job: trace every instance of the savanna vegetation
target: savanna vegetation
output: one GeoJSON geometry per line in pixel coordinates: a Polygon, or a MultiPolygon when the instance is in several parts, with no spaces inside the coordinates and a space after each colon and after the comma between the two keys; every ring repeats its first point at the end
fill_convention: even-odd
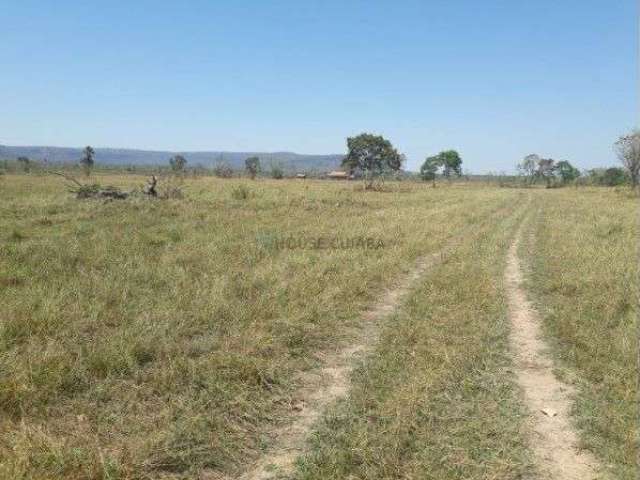
{"type": "MultiPolygon", "coordinates": [[[[315,352],[346,340],[361,311],[390,280],[423,253],[437,249],[475,217],[484,217],[509,202],[510,192],[473,189],[427,191],[413,187],[398,187],[391,191],[363,194],[359,187],[321,182],[307,183],[204,179],[184,180],[185,199],[156,201],[140,196],[121,201],[77,201],[56,177],[4,176],[0,212],[2,224],[0,342],[1,474],[9,478],[153,478],[164,472],[187,476],[206,468],[232,472],[261,448],[260,432],[267,425],[287,417],[296,372],[316,365],[315,352]],[[282,249],[276,241],[284,237],[311,239],[370,237],[382,241],[383,248],[282,249]]],[[[144,181],[142,176],[97,177],[96,182],[130,188],[144,181]]]]}
{"type": "MultiPolygon", "coordinates": [[[[129,195],[124,200],[76,199],[58,177],[23,173],[0,176],[0,479],[138,479],[235,477],[268,446],[268,430],[294,417],[301,372],[313,371],[322,363],[322,353],[349,344],[362,328],[362,313],[398,276],[410,270],[418,258],[457,241],[451,256],[421,279],[397,312],[382,327],[380,342],[354,372],[351,392],[315,426],[309,453],[298,462],[298,478],[340,478],[522,478],[536,473],[530,455],[524,409],[512,373],[503,274],[506,251],[517,227],[525,218],[530,240],[522,251],[530,269],[530,285],[564,374],[580,387],[574,415],[584,441],[615,474],[630,479],[637,437],[634,372],[636,319],[632,293],[638,287],[633,246],[637,233],[637,206],[630,190],[597,189],[502,189],[478,183],[449,182],[436,190],[418,182],[393,182],[363,191],[361,183],[255,179],[261,170],[259,159],[247,159],[248,178],[183,175],[187,163],[159,181],[159,195],[129,195]]],[[[372,162],[369,170],[383,174],[403,159],[382,137],[353,140],[353,161],[372,162]],[[379,145],[375,155],[365,155],[364,141],[379,145]]],[[[147,176],[114,174],[90,168],[88,182],[134,191],[147,181],[147,176]]],[[[455,176],[462,170],[451,152],[444,152],[430,163],[455,176]]]]}

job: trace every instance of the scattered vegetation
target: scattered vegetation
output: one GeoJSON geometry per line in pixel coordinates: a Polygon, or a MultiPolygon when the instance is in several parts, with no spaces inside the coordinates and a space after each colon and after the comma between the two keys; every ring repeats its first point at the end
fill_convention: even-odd
{"type": "Polygon", "coordinates": [[[543,158],[536,154],[531,154],[526,156],[518,166],[519,173],[524,176],[526,184],[531,185],[539,181],[545,182],[547,188],[566,185],[575,182],[581,175],[580,171],[569,162],[565,160],[559,161],[549,158],[543,158]]]}
{"type": "MultiPolygon", "coordinates": [[[[144,186],[145,197],[180,198],[189,187],[189,201],[140,201],[140,175],[111,175],[100,169],[84,184],[66,171],[59,172],[77,198],[131,198],[123,202],[77,202],[52,177],[33,174],[13,174],[0,191],[0,215],[6,235],[0,239],[0,450],[0,478],[193,478],[202,475],[234,475],[261,452],[267,431],[291,417],[303,374],[316,368],[324,351],[346,345],[357,335],[363,311],[396,276],[411,266],[418,256],[440,249],[455,237],[462,238],[453,256],[425,279],[383,331],[380,345],[355,372],[353,392],[319,423],[310,454],[300,463],[299,478],[521,478],[532,474],[519,399],[510,372],[502,274],[506,248],[522,213],[523,197],[531,196],[537,221],[531,223],[531,285],[564,374],[580,387],[576,413],[585,443],[618,478],[631,478],[638,437],[634,400],[638,390],[631,374],[638,348],[632,339],[637,326],[631,292],[638,288],[634,256],[637,204],[619,189],[498,189],[466,182],[447,189],[426,189],[414,182],[395,182],[383,191],[363,195],[347,182],[226,180],[186,175],[186,160],[178,155],[144,186]],[[277,239],[284,233],[294,239],[373,237],[384,248],[280,248],[277,239]]],[[[385,138],[366,134],[348,139],[349,153],[343,166],[364,176],[366,189],[374,190],[374,180],[399,171],[403,158],[385,138]]],[[[588,181],[609,186],[631,181],[631,173],[620,168],[595,170],[581,177],[571,163],[529,156],[520,164],[526,184],[569,185],[588,181]]],[[[421,178],[460,176],[462,160],[454,150],[426,159],[421,178]]],[[[245,161],[248,176],[253,180],[261,170],[258,157],[245,161]]],[[[498,180],[506,186],[516,182],[505,174],[498,180]]]]}

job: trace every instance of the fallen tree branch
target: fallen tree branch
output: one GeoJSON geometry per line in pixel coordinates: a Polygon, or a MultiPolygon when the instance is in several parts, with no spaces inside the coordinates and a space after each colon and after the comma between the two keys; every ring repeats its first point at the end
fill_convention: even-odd
{"type": "Polygon", "coordinates": [[[102,187],[98,184],[84,184],[72,176],[61,172],[51,171],[49,173],[60,176],[72,183],[67,185],[69,192],[75,194],[77,199],[97,198],[126,199],[130,194],[122,191],[118,188],[113,186],[102,187]]]}
{"type": "Polygon", "coordinates": [[[69,175],[67,175],[61,172],[51,171],[48,172],[48,173],[60,176],[64,178],[69,181],[70,181],[74,183],[80,187],[81,187],[85,186],[83,184],[73,177],[69,175]]]}

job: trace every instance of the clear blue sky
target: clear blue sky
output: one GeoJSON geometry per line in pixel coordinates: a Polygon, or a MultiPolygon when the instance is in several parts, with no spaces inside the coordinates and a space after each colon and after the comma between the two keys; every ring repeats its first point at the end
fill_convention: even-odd
{"type": "Polygon", "coordinates": [[[339,153],[345,151],[345,137],[365,131],[383,134],[408,156],[408,167],[416,169],[426,155],[454,147],[462,153],[465,167],[475,172],[508,170],[528,152],[568,160],[583,168],[616,163],[611,145],[618,135],[638,124],[638,16],[636,0],[541,0],[255,1],[111,1],[107,2],[0,0],[0,143],[12,145],[104,146],[183,150],[288,150],[304,153],[339,153]]]}

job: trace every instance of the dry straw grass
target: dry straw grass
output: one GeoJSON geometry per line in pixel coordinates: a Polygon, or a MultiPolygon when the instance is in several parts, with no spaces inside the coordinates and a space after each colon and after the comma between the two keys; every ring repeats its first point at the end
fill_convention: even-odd
{"type": "Polygon", "coordinates": [[[300,464],[299,478],[307,480],[361,478],[485,479],[489,478],[512,479],[528,478],[533,472],[522,418],[524,414],[514,382],[507,338],[509,326],[506,309],[503,276],[507,248],[524,210],[524,202],[514,195],[509,209],[494,215],[487,227],[480,227],[461,244],[450,259],[429,274],[415,290],[410,300],[385,329],[379,347],[357,371],[351,396],[327,415],[313,442],[313,450],[300,464]]]}
{"type": "MultiPolygon", "coordinates": [[[[430,275],[384,332],[379,349],[355,374],[353,395],[320,424],[312,454],[301,463],[300,475],[305,478],[463,478],[517,478],[530,470],[528,452],[523,442],[520,405],[509,370],[502,271],[506,246],[521,211],[522,196],[531,194],[542,209],[536,233],[533,287],[545,305],[548,333],[559,339],[558,354],[594,387],[583,389],[578,405],[585,438],[624,473],[633,442],[632,414],[633,314],[627,287],[636,281],[630,249],[636,230],[632,200],[618,193],[601,190],[525,191],[468,186],[432,188],[417,184],[388,185],[384,192],[362,192],[359,185],[343,183],[200,178],[183,180],[183,199],[155,200],[137,197],[115,202],[73,200],[56,178],[5,174],[0,183],[0,479],[90,479],[197,478],[202,471],[234,476],[265,448],[265,432],[290,418],[300,372],[318,367],[320,352],[347,344],[357,331],[363,310],[421,255],[441,249],[458,231],[471,231],[453,258],[430,275]],[[384,248],[279,248],[282,238],[347,240],[362,237],[380,240],[384,248]]],[[[144,184],[144,177],[104,175],[97,181],[129,189],[144,184]]]]}
{"type": "MultiPolygon", "coordinates": [[[[423,254],[441,247],[454,231],[510,200],[512,192],[476,189],[429,189],[422,187],[365,195],[354,186],[317,182],[290,182],[205,179],[185,180],[186,199],[157,201],[137,198],[116,202],[78,201],[69,196],[57,179],[33,176],[5,176],[2,180],[0,216],[5,232],[1,241],[0,344],[1,408],[0,461],[3,476],[10,478],[156,478],[162,474],[191,477],[204,468],[233,473],[260,450],[263,428],[288,416],[296,372],[317,365],[316,352],[347,340],[360,314],[382,288],[423,254]],[[384,249],[277,249],[273,240],[283,235],[308,238],[365,236],[383,240],[384,249]],[[245,198],[232,193],[240,187],[251,191],[245,198]]],[[[129,188],[144,183],[141,176],[106,176],[98,182],[129,188]]]]}
{"type": "Polygon", "coordinates": [[[538,308],[544,316],[546,333],[562,368],[559,373],[579,388],[574,411],[584,445],[599,454],[602,464],[609,468],[614,478],[633,480],[637,474],[636,456],[640,447],[639,421],[637,408],[638,308],[638,260],[639,216],[638,199],[625,190],[601,189],[592,188],[578,191],[568,190],[552,191],[538,199],[537,223],[532,224],[528,243],[523,250],[523,256],[530,258],[531,278],[529,289],[536,294],[538,308]]]}

